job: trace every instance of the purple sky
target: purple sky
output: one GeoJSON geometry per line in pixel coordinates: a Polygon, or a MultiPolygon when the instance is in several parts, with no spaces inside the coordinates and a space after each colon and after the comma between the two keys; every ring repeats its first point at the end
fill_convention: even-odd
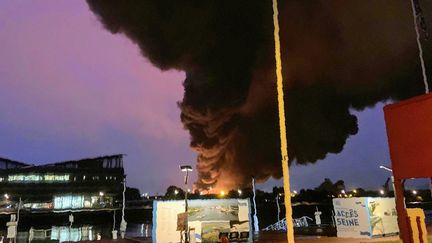
{"type": "MultiPolygon", "coordinates": [[[[125,163],[129,186],[138,187],[142,192],[163,193],[170,184],[181,185],[182,175],[177,168],[180,163],[195,163],[195,155],[189,148],[188,134],[182,127],[176,102],[182,99],[184,73],[175,71],[161,72],[140,55],[138,48],[124,36],[111,34],[103,29],[84,1],[49,0],[39,1],[10,0],[0,2],[0,157],[38,164],[118,153],[126,154],[125,163]]],[[[343,179],[348,186],[376,188],[383,184],[388,174],[378,168],[378,164],[389,164],[387,143],[381,104],[374,108],[358,113],[360,130],[358,135],[350,138],[342,153],[328,156],[325,160],[310,166],[294,166],[291,170],[292,189],[316,187],[326,177],[336,180],[343,179]]],[[[280,181],[272,180],[259,188],[270,189],[275,185],[281,185],[280,181]]]]}

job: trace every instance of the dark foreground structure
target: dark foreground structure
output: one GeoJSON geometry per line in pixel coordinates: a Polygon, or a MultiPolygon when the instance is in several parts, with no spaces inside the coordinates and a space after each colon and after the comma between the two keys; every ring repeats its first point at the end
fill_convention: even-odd
{"type": "Polygon", "coordinates": [[[2,158],[0,158],[0,214],[15,213],[20,205],[20,210],[32,213],[74,211],[92,211],[111,210],[120,208],[122,203],[123,183],[125,176],[123,166],[123,155],[119,154],[117,155],[105,156],[72,161],[61,162],[43,165],[33,165],[2,158]]]}

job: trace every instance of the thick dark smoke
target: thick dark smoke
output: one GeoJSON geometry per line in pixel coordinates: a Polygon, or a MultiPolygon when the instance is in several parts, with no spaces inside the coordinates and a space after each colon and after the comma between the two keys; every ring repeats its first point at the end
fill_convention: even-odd
{"type": "MultiPolygon", "coordinates": [[[[182,122],[191,135],[191,147],[198,153],[197,166],[199,178],[195,186],[230,189],[248,185],[252,175],[262,182],[272,176],[278,179],[281,175],[278,123],[275,83],[272,9],[270,0],[176,0],[143,1],[139,0],[87,0],[91,9],[109,31],[126,35],[140,47],[143,55],[162,70],[173,69],[183,70],[186,74],[184,99],[179,103],[182,122]]],[[[289,152],[291,161],[301,164],[311,163],[324,158],[329,153],[339,153],[350,135],[356,134],[358,130],[356,117],[350,113],[350,109],[361,109],[387,99],[402,99],[422,93],[423,90],[409,0],[376,0],[372,1],[356,0],[327,0],[315,1],[289,0],[279,1],[283,68],[285,83],[289,152]]],[[[426,64],[431,65],[431,45],[425,42],[426,64]]],[[[432,13],[432,6],[424,6],[424,13],[432,13]]]]}

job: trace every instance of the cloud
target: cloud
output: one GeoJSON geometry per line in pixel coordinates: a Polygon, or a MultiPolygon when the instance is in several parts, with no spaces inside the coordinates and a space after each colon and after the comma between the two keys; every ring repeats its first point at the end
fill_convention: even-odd
{"type": "MultiPolygon", "coordinates": [[[[176,69],[186,72],[183,100],[179,103],[183,125],[191,135],[191,147],[197,152],[198,188],[236,188],[248,184],[252,175],[262,182],[270,177],[280,178],[281,173],[275,87],[273,31],[271,3],[266,1],[139,1],[87,0],[90,8],[110,32],[124,34],[139,46],[142,54],[162,70],[176,69]]],[[[420,77],[417,52],[409,3],[401,0],[391,2],[381,0],[371,3],[358,0],[352,1],[324,1],[280,1],[280,16],[283,70],[285,79],[288,141],[290,160],[302,164],[312,163],[324,158],[329,153],[339,153],[343,148],[348,137],[358,132],[356,116],[350,113],[350,108],[361,109],[390,98],[401,99],[420,94],[423,89],[420,77]]],[[[427,49],[426,61],[431,62],[430,45],[427,49]]]]}

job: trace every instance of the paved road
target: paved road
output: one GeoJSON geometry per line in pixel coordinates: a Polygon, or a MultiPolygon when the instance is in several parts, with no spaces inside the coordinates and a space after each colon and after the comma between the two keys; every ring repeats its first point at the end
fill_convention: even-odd
{"type": "MultiPolygon", "coordinates": [[[[345,242],[354,243],[373,242],[392,241],[396,241],[400,239],[397,237],[388,237],[372,239],[354,239],[348,238],[326,237],[321,237],[311,236],[309,237],[305,236],[303,237],[296,237],[295,242],[298,243],[318,243],[322,242],[329,243],[347,243],[345,242]]],[[[253,242],[265,243],[263,242],[275,243],[279,243],[286,242],[286,234],[284,233],[268,232],[264,232],[259,235],[258,239],[253,242]]]]}
{"type": "MultiPolygon", "coordinates": [[[[295,243],[355,243],[378,242],[393,242],[393,241],[397,242],[399,239],[399,237],[386,237],[371,239],[360,239],[348,238],[326,237],[308,236],[300,237],[300,236],[295,238],[295,243]]],[[[286,233],[275,232],[265,231],[261,231],[260,234],[254,237],[255,241],[261,243],[265,242],[276,243],[282,243],[282,242],[286,243],[286,233]]],[[[428,236],[429,240],[432,240],[432,225],[428,225],[427,228],[428,236]]]]}
{"type": "MultiPolygon", "coordinates": [[[[380,242],[397,242],[399,239],[399,237],[386,237],[371,239],[362,239],[346,238],[328,237],[306,236],[296,236],[295,243],[357,243],[380,242]]],[[[286,243],[286,233],[275,232],[271,232],[262,232],[258,235],[254,236],[254,242],[259,243],[286,243]]],[[[130,238],[123,240],[104,240],[98,242],[102,243],[145,243],[152,242],[150,238],[130,238]]],[[[432,228],[428,227],[429,237],[430,241],[432,238],[432,228]]]]}

